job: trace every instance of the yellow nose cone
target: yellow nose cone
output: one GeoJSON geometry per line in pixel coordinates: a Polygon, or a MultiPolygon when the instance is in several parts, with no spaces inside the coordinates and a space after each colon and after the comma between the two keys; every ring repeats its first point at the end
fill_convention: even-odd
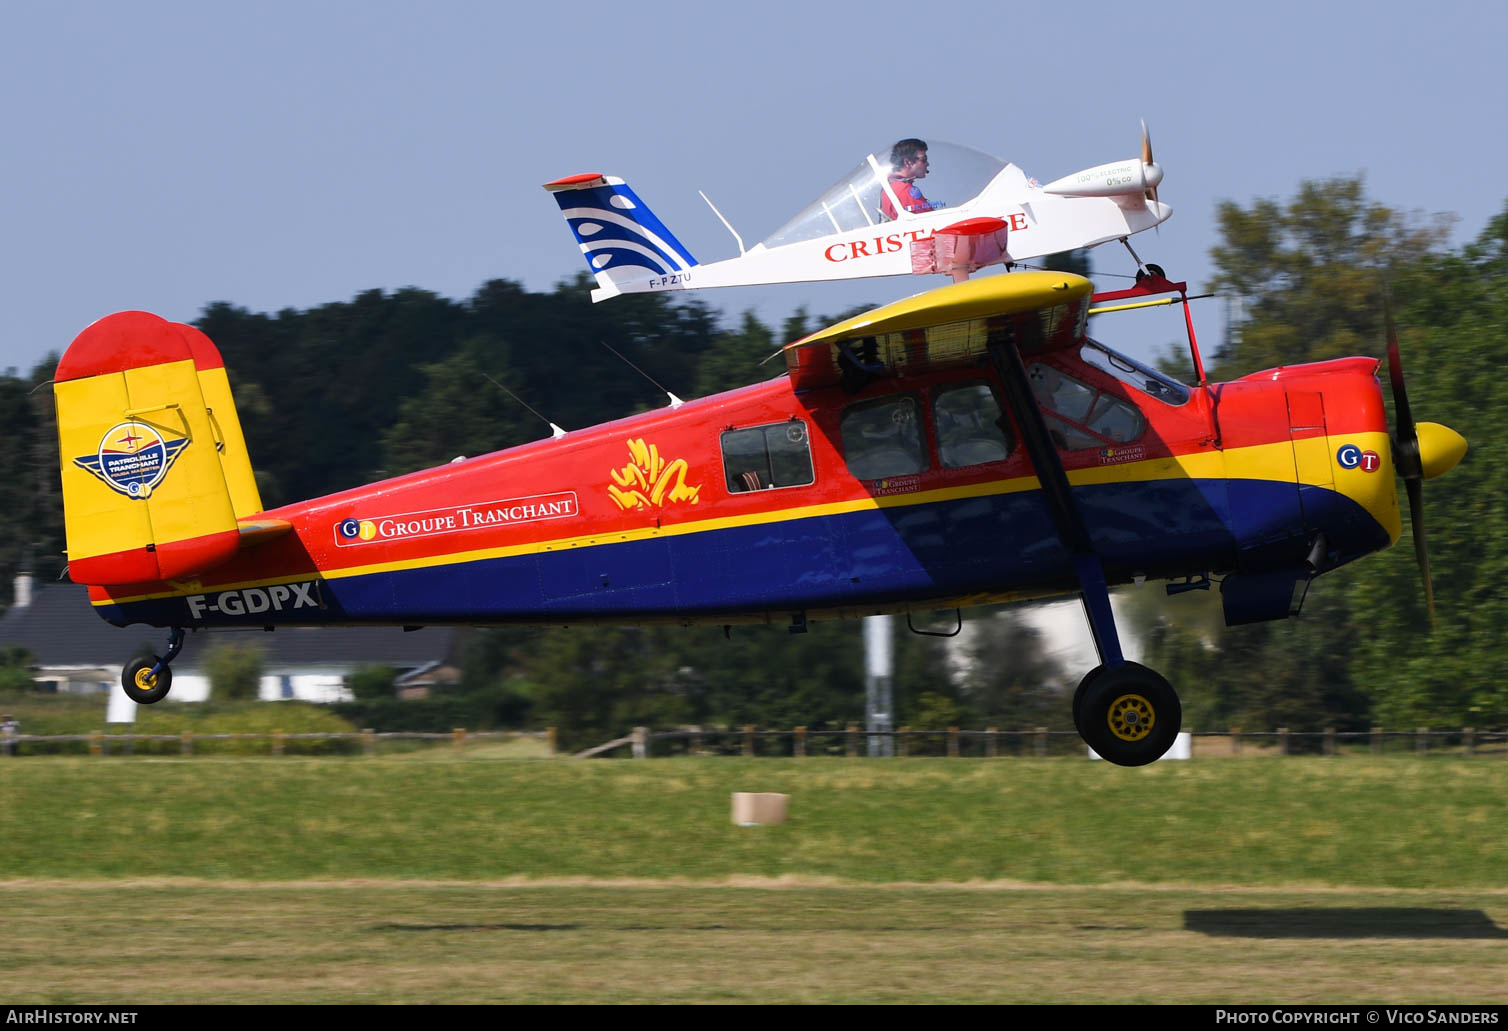
{"type": "Polygon", "coordinates": [[[1419,422],[1415,426],[1418,438],[1423,475],[1426,479],[1432,479],[1442,475],[1454,468],[1464,455],[1468,446],[1466,439],[1452,429],[1443,425],[1429,422],[1419,422]]]}

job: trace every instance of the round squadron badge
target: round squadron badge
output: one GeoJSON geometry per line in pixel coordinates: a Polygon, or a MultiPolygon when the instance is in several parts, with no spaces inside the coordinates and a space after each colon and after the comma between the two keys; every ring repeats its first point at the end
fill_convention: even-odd
{"type": "Polygon", "coordinates": [[[114,491],[132,499],[145,499],[161,483],[178,455],[188,442],[187,438],[167,439],[155,428],[140,422],[124,422],[113,427],[103,435],[97,453],[75,459],[75,463],[96,476],[114,491]]]}

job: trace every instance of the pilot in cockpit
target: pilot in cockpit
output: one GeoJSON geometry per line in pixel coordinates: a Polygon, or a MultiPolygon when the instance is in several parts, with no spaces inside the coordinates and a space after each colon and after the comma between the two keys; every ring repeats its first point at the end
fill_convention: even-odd
{"type": "MultiPolygon", "coordinates": [[[[915,184],[915,180],[926,177],[929,166],[926,143],[916,137],[899,140],[891,150],[889,184],[903,210],[913,213],[929,212],[942,205],[931,204],[915,184]]],[[[898,216],[888,192],[882,191],[881,212],[886,219],[893,220],[898,216]]]]}

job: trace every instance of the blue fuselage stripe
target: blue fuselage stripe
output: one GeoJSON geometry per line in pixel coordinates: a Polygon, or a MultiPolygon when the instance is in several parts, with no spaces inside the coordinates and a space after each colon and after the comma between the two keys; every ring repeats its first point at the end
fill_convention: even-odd
{"type": "MultiPolygon", "coordinates": [[[[201,602],[192,619],[185,597],[162,598],[99,606],[100,615],[117,624],[144,622],[162,626],[354,623],[470,623],[685,617],[841,608],[972,595],[1071,593],[1077,584],[1071,557],[1059,541],[1040,492],[1028,491],[740,525],[601,545],[330,578],[318,584],[321,605],[286,608],[274,619],[260,613],[225,613],[201,602]]],[[[1339,564],[1387,546],[1387,533],[1358,505],[1340,493],[1324,491],[1320,505],[1310,496],[1301,512],[1297,487],[1290,481],[1164,479],[1079,487],[1073,490],[1110,583],[1240,569],[1245,554],[1292,555],[1297,565],[1313,530],[1324,530],[1339,564]]]]}

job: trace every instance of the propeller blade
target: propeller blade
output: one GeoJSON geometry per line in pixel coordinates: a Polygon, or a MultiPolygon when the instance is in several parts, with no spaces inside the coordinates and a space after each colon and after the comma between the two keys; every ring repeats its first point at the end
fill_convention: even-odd
{"type": "Polygon", "coordinates": [[[1401,365],[1400,353],[1396,329],[1391,310],[1390,295],[1385,292],[1383,297],[1387,344],[1387,353],[1390,381],[1395,402],[1396,422],[1395,430],[1398,444],[1409,451],[1410,465],[1407,469],[1400,467],[1400,471],[1407,477],[1421,474],[1418,465],[1418,446],[1417,433],[1407,397],[1401,365]]]}
{"type": "MultiPolygon", "coordinates": [[[[1149,132],[1146,125],[1145,120],[1141,120],[1141,159],[1144,167],[1154,163],[1153,155],[1149,132]]],[[[1157,189],[1155,185],[1145,190],[1146,199],[1157,202],[1157,189]]]]}
{"type": "Polygon", "coordinates": [[[1405,480],[1409,503],[1412,535],[1416,557],[1424,587],[1426,604],[1432,630],[1436,625],[1434,595],[1427,551],[1427,536],[1424,523],[1422,499],[1422,480],[1409,478],[1405,480]]]}
{"type": "Polygon", "coordinates": [[[1432,629],[1436,624],[1434,596],[1427,552],[1427,537],[1423,515],[1422,492],[1423,472],[1418,435],[1406,393],[1396,328],[1391,309],[1390,293],[1385,289],[1383,295],[1389,375],[1395,406],[1394,465],[1405,483],[1409,505],[1412,535],[1416,557],[1424,587],[1426,604],[1432,629]]]}

